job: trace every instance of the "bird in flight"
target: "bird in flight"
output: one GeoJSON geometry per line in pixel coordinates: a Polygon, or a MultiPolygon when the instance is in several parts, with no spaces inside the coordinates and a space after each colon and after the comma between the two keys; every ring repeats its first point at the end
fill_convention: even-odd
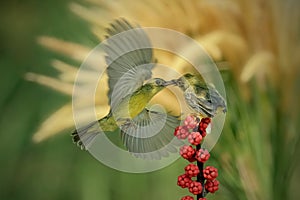
{"type": "Polygon", "coordinates": [[[174,116],[169,113],[161,112],[163,110],[147,108],[149,101],[158,93],[169,85],[174,84],[174,81],[166,81],[160,78],[152,78],[152,70],[156,64],[153,54],[150,41],[145,31],[138,26],[134,26],[124,19],[118,19],[113,22],[107,30],[107,34],[104,49],[107,68],[109,90],[108,95],[110,107],[109,113],[103,118],[79,128],[72,132],[73,141],[82,149],[88,149],[98,134],[120,131],[122,142],[129,152],[140,157],[146,158],[148,157],[160,159],[162,155],[167,157],[169,152],[176,152],[176,148],[169,144],[174,137],[173,132],[180,122],[179,116],[174,116]]]}

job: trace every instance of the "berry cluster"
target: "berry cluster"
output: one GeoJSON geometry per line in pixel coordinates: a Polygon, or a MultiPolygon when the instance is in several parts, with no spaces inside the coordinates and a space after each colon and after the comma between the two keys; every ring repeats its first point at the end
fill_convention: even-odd
{"type": "Polygon", "coordinates": [[[182,200],[193,200],[195,199],[191,196],[185,196],[180,199],[182,200]]]}
{"type": "MultiPolygon", "coordinates": [[[[191,196],[185,196],[180,199],[182,200],[193,200],[195,199],[191,196]]],[[[200,198],[197,200],[208,200],[205,198],[200,198]]]]}
{"type": "Polygon", "coordinates": [[[201,193],[202,193],[202,185],[201,183],[196,181],[192,181],[189,186],[189,191],[195,195],[197,195],[201,193]]]}
{"type": "Polygon", "coordinates": [[[218,176],[218,172],[216,168],[211,166],[207,166],[203,171],[203,175],[205,179],[209,180],[213,180],[218,176]]]}
{"type": "Polygon", "coordinates": [[[185,145],[181,147],[180,150],[180,155],[185,159],[190,161],[191,162],[195,161],[196,160],[195,156],[196,150],[194,149],[193,148],[191,145],[185,145]]]}
{"type": "MultiPolygon", "coordinates": [[[[184,125],[176,127],[174,134],[178,139],[187,139],[191,145],[185,145],[180,148],[180,156],[192,163],[187,165],[184,169],[185,173],[179,176],[178,177],[177,185],[183,188],[188,188],[189,192],[197,196],[197,200],[207,200],[203,197],[208,193],[213,193],[217,191],[219,186],[219,181],[216,179],[218,175],[218,170],[214,167],[208,166],[203,169],[204,163],[209,159],[210,155],[208,150],[201,148],[201,144],[207,134],[209,134],[211,130],[211,118],[202,118],[201,120],[195,116],[191,115],[185,118],[184,125]],[[193,164],[193,162],[197,161],[197,165],[193,164]],[[197,179],[193,180],[194,177],[197,177],[197,179]],[[192,145],[196,146],[195,149],[192,145]]],[[[194,200],[193,196],[185,196],[180,199],[183,200],[194,200]]]]}
{"type": "Polygon", "coordinates": [[[208,151],[209,150],[204,149],[200,149],[196,152],[195,157],[195,159],[199,161],[200,162],[204,163],[205,162],[209,159],[210,155],[208,151]]]}
{"type": "Polygon", "coordinates": [[[202,118],[201,123],[199,123],[199,127],[198,130],[203,137],[204,137],[211,132],[211,119],[209,118],[202,118]]]}
{"type": "Polygon", "coordinates": [[[178,126],[175,130],[174,135],[179,139],[186,139],[188,137],[189,133],[189,132],[186,126],[178,126]]]}
{"type": "Polygon", "coordinates": [[[217,191],[218,190],[219,182],[218,180],[207,180],[205,184],[205,188],[208,192],[213,193],[217,191]]]}
{"type": "Polygon", "coordinates": [[[202,141],[202,135],[198,132],[193,132],[188,135],[188,140],[190,144],[195,145],[199,145],[202,141]]]}
{"type": "Polygon", "coordinates": [[[183,188],[185,188],[189,187],[190,183],[192,182],[191,177],[190,177],[185,174],[178,176],[178,178],[177,185],[183,188]]]}
{"type": "Polygon", "coordinates": [[[190,177],[196,177],[200,172],[198,166],[194,164],[190,164],[186,166],[185,169],[185,174],[190,177]]]}

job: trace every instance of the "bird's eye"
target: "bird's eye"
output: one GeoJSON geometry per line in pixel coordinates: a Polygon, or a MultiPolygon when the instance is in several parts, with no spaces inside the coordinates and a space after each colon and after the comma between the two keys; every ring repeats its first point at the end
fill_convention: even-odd
{"type": "Polygon", "coordinates": [[[183,86],[183,83],[181,79],[180,78],[177,82],[177,83],[179,87],[183,86]]]}
{"type": "Polygon", "coordinates": [[[159,79],[158,79],[154,82],[158,85],[162,85],[163,83],[163,81],[159,79]]]}

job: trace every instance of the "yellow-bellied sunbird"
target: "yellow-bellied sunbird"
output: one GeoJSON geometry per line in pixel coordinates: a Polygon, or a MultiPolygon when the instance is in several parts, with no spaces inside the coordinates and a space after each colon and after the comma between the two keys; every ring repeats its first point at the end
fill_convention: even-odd
{"type": "Polygon", "coordinates": [[[95,137],[100,133],[99,126],[103,132],[112,132],[117,130],[121,130],[121,138],[125,147],[134,154],[145,153],[150,153],[152,157],[159,158],[166,155],[170,152],[177,150],[173,147],[161,150],[165,146],[173,139],[173,131],[179,124],[178,116],[174,116],[164,113],[159,110],[150,110],[145,108],[153,96],[169,85],[174,83],[171,81],[166,81],[160,78],[151,78],[152,74],[152,70],[155,65],[151,44],[145,31],[137,26],[135,27],[124,19],[120,19],[113,22],[107,30],[108,36],[104,48],[106,54],[106,58],[109,90],[108,93],[110,108],[109,114],[105,117],[76,130],[72,133],[73,141],[83,149],[87,149],[95,137]],[[156,130],[159,134],[153,134],[156,130]],[[148,83],[143,83],[148,79],[148,83]],[[124,32],[124,34],[117,35],[124,32]]]}
{"type": "Polygon", "coordinates": [[[220,112],[227,112],[226,103],[224,99],[212,84],[206,84],[201,75],[199,74],[193,74],[187,73],[180,77],[181,78],[171,80],[173,84],[179,87],[184,93],[184,97],[186,102],[193,111],[197,112],[194,114],[199,114],[204,117],[213,117],[220,112]]]}

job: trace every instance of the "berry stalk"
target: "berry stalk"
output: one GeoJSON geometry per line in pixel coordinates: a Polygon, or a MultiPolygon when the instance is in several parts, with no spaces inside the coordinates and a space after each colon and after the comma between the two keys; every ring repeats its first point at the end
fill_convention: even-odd
{"type": "MultiPolygon", "coordinates": [[[[199,169],[200,173],[198,173],[197,178],[197,182],[200,182],[203,187],[203,191],[199,194],[197,195],[197,199],[205,197],[203,196],[204,190],[204,179],[205,181],[203,174],[203,168],[204,164],[203,162],[199,162],[197,159],[197,165],[199,169]]],[[[201,144],[200,144],[196,146],[196,150],[199,151],[201,148],[201,144]]]]}

